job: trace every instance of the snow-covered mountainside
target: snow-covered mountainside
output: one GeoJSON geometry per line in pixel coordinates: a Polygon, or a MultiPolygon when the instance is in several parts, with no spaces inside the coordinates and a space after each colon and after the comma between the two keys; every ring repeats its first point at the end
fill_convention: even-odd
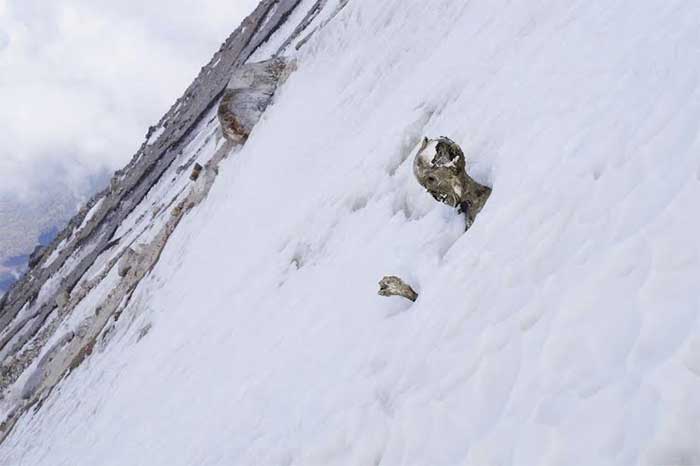
{"type": "Polygon", "coordinates": [[[573,0],[546,2],[491,0],[264,0],[228,40],[154,130],[135,157],[53,242],[36,264],[0,301],[0,438],[0,464],[17,465],[634,465],[700,465],[700,236],[695,212],[700,193],[700,8],[699,2],[573,0]],[[447,136],[464,149],[469,176],[493,189],[484,207],[466,233],[464,215],[429,195],[415,179],[411,164],[425,137],[447,136]],[[225,138],[216,113],[222,98],[241,103],[257,123],[237,141],[225,138]],[[385,275],[398,275],[418,292],[416,301],[377,295],[377,282],[385,275]],[[267,74],[280,82],[231,96],[227,83],[257,83],[257,69],[273,57],[283,64],[267,74]]]}

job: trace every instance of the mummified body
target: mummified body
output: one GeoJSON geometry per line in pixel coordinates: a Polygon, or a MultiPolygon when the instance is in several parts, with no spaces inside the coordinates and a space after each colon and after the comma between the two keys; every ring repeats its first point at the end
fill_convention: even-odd
{"type": "Polygon", "coordinates": [[[467,216],[467,229],[473,224],[475,218],[482,209],[491,193],[491,188],[478,183],[466,173],[466,163],[464,153],[456,143],[445,137],[434,139],[424,138],[414,161],[414,173],[418,181],[436,200],[457,208],[467,216]]]}

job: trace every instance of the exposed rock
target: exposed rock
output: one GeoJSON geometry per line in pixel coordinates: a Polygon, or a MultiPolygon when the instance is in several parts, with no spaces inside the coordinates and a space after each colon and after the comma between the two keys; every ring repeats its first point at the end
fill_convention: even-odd
{"type": "Polygon", "coordinates": [[[198,179],[203,167],[199,163],[195,163],[189,178],[191,181],[195,181],[198,179]]]}
{"type": "MultiPolygon", "coordinates": [[[[125,167],[114,174],[109,186],[91,200],[69,223],[42,254],[53,259],[31,269],[0,300],[0,401],[15,388],[21,389],[25,401],[13,400],[0,408],[0,443],[23,413],[32,406],[38,406],[55,385],[92,352],[95,344],[108,333],[126,307],[139,283],[156,264],[170,236],[186,213],[206,196],[218,172],[216,164],[228,154],[235,143],[229,141],[222,145],[212,159],[205,164],[193,185],[184,187],[171,199],[157,199],[157,206],[144,204],[157,185],[168,182],[162,177],[199,133],[197,128],[208,123],[209,116],[227,94],[233,110],[244,109],[235,115],[242,130],[234,133],[236,141],[244,141],[270,101],[276,88],[293,69],[280,58],[243,66],[256,49],[289,19],[298,17],[290,14],[301,2],[297,0],[261,0],[260,4],[225,43],[184,94],[154,127],[164,129],[157,134],[151,129],[148,139],[125,167]],[[88,294],[102,283],[116,266],[121,279],[94,303],[94,315],[81,315],[79,323],[69,322],[75,333],[47,351],[45,346],[55,340],[54,336],[88,294]],[[121,240],[134,242],[134,226],[122,228],[138,206],[163,216],[138,238],[138,252],[128,249],[113,255],[111,249],[120,245],[121,240]],[[257,66],[262,74],[253,71],[251,84],[246,85],[244,69],[255,70],[257,66]],[[53,277],[59,277],[60,288],[54,289],[53,277]],[[30,379],[25,386],[19,388],[18,383],[30,379]],[[99,257],[110,258],[103,266],[99,257]],[[96,274],[88,273],[97,263],[96,274]],[[234,86],[226,91],[227,84],[234,86]]],[[[307,23],[298,32],[304,35],[307,23]]]]}
{"type": "Polygon", "coordinates": [[[415,302],[418,296],[418,295],[412,287],[408,285],[401,279],[395,276],[386,276],[380,280],[378,294],[382,296],[400,296],[415,302]]]}
{"type": "Polygon", "coordinates": [[[478,183],[466,173],[466,163],[464,154],[458,144],[446,137],[442,137],[435,139],[424,138],[415,158],[413,167],[415,175],[418,181],[436,200],[457,208],[467,216],[467,229],[471,226],[491,194],[491,188],[478,183]]]}
{"type": "MultiPolygon", "coordinates": [[[[329,22],[334,19],[337,14],[346,6],[349,0],[340,0],[334,12],[319,25],[311,31],[306,34],[297,44],[295,47],[296,51],[300,49],[307,43],[317,30],[323,28],[329,22]]],[[[298,29],[302,29],[299,31],[295,30],[289,40],[289,42],[298,36],[302,32],[304,32],[313,21],[321,10],[325,7],[327,0],[317,0],[316,4],[311,9],[298,29]]],[[[287,41],[280,50],[282,50],[288,46],[287,41]]]]}
{"type": "Polygon", "coordinates": [[[119,180],[117,177],[114,177],[110,179],[110,191],[113,193],[118,193],[120,189],[119,180]]]}
{"type": "Polygon", "coordinates": [[[262,62],[247,64],[234,71],[218,108],[218,117],[224,134],[227,139],[235,143],[242,143],[246,141],[252,130],[271,101],[286,66],[286,61],[281,58],[274,58],[262,62]]]}
{"type": "MultiPolygon", "coordinates": [[[[97,194],[80,213],[76,215],[46,249],[46,254],[55,254],[55,259],[41,267],[34,267],[14,284],[0,300],[0,352],[17,353],[44,326],[55,307],[53,296],[36,303],[33,312],[25,316],[20,315],[21,309],[36,298],[47,280],[61,269],[67,269],[63,281],[65,289],[72,289],[100,255],[112,246],[115,240],[113,236],[121,224],[144,198],[177,156],[180,150],[192,140],[194,129],[204,116],[220,99],[232,75],[251,55],[263,43],[290,18],[290,14],[299,4],[301,0],[262,0],[256,8],[226,41],[187,89],[182,97],[178,99],[157,125],[166,129],[151,145],[144,143],[128,164],[111,179],[109,187],[97,194]],[[81,260],[72,263],[67,260],[82,248],[81,260]],[[93,205],[95,209],[89,220],[83,221],[93,205]]],[[[0,393],[15,379],[0,378],[0,393]]]]}
{"type": "Polygon", "coordinates": [[[41,245],[37,245],[29,257],[28,264],[30,268],[34,267],[39,264],[44,255],[46,248],[41,245]]]}
{"type": "MultiPolygon", "coordinates": [[[[123,279],[104,298],[96,307],[94,315],[86,317],[79,325],[77,330],[65,336],[54,345],[39,362],[22,389],[22,397],[28,404],[17,410],[5,419],[6,427],[5,432],[0,431],[0,441],[26,407],[40,401],[66,374],[80,365],[85,358],[90,355],[99,336],[105,329],[111,319],[116,320],[128,302],[135,288],[157,262],[168,239],[186,213],[205,198],[215,180],[216,171],[214,166],[208,166],[203,169],[204,174],[186,196],[174,207],[168,220],[148,243],[141,245],[138,252],[130,247],[126,249],[118,263],[118,273],[123,279]]],[[[230,146],[226,145],[211,159],[216,163],[223,159],[230,146]]],[[[3,366],[2,370],[16,372],[17,368],[15,364],[3,366]]],[[[139,333],[139,341],[149,331],[150,325],[139,333]]],[[[65,303],[58,305],[64,307],[68,302],[67,297],[65,303]]],[[[14,376],[9,374],[4,377],[14,376]]]]}
{"type": "Polygon", "coordinates": [[[129,246],[126,250],[122,256],[118,264],[118,275],[121,277],[125,277],[138,261],[139,257],[137,252],[129,246]]]}
{"type": "Polygon", "coordinates": [[[67,344],[73,340],[75,334],[71,331],[59,339],[46,353],[38,362],[37,366],[28,378],[23,387],[21,393],[22,398],[27,400],[32,398],[40,388],[51,371],[51,367],[50,363],[57,357],[67,344]]]}
{"type": "Polygon", "coordinates": [[[192,131],[207,111],[218,101],[234,71],[289,18],[292,10],[299,4],[299,0],[262,0],[258,6],[226,41],[199,75],[156,126],[162,126],[166,130],[151,144],[144,143],[128,164],[113,177],[108,188],[99,193],[88,203],[88,207],[101,203],[88,222],[77,232],[87,213],[87,208],[75,216],[47,249],[47,253],[57,252],[56,259],[42,268],[34,270],[16,282],[0,304],[0,331],[10,327],[0,338],[0,351],[12,340],[16,344],[12,346],[20,349],[37,330],[44,325],[54,306],[54,299],[42,303],[29,328],[25,328],[27,318],[15,319],[24,305],[38,295],[40,289],[49,278],[63,267],[76,250],[82,247],[85,253],[80,261],[71,265],[71,272],[65,277],[65,286],[70,289],[78,282],[87,269],[93,265],[97,257],[108,248],[120,224],[141,201],[176,157],[179,150],[191,141],[192,131]],[[24,334],[19,342],[14,338],[21,330],[24,334]],[[58,247],[65,241],[65,245],[58,251],[58,247]]]}
{"type": "Polygon", "coordinates": [[[55,302],[58,307],[65,307],[68,303],[70,299],[70,294],[65,290],[63,290],[56,295],[55,302]]]}

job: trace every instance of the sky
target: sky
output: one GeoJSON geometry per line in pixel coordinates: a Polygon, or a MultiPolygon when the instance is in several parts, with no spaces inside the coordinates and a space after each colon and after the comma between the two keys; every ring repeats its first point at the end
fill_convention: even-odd
{"type": "Polygon", "coordinates": [[[24,200],[40,198],[50,184],[79,195],[94,188],[95,180],[104,179],[127,162],[140,145],[149,126],[154,124],[184,90],[225,39],[257,4],[257,0],[65,0],[0,0],[0,198],[8,196],[24,200]]]}

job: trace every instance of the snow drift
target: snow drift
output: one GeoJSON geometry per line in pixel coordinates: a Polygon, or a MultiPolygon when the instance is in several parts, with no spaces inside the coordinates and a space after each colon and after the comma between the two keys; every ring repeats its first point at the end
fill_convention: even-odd
{"type": "MultiPolygon", "coordinates": [[[[190,189],[191,164],[218,160],[218,174],[206,198],[182,216],[155,262],[103,328],[89,353],[38,402],[22,412],[0,447],[0,463],[28,465],[533,465],[700,464],[700,333],[699,308],[700,244],[695,208],[700,194],[700,33],[700,4],[687,0],[671,2],[389,0],[301,1],[290,6],[272,34],[250,49],[248,61],[263,61],[277,54],[296,60],[297,68],[284,83],[243,146],[232,148],[223,142],[214,107],[226,82],[224,72],[195,113],[186,99],[177,104],[194,116],[176,130],[188,134],[158,177],[104,242],[121,240],[98,254],[60,307],[45,319],[54,329],[41,354],[78,329],[119,286],[118,257],[127,245],[150,244],[190,189]],[[410,165],[423,137],[449,136],[464,149],[471,177],[494,188],[488,202],[466,234],[463,219],[452,207],[437,203],[416,182],[410,165]],[[390,273],[406,279],[420,294],[416,302],[376,296],[377,280],[390,273]]],[[[15,406],[39,356],[6,386],[2,407],[8,412],[15,406]]],[[[32,304],[60,290],[54,271],[43,283],[32,304]]],[[[285,2],[267,1],[268,16],[272,18],[285,2]]],[[[64,259],[67,265],[82,260],[80,247],[64,259]]]]}

